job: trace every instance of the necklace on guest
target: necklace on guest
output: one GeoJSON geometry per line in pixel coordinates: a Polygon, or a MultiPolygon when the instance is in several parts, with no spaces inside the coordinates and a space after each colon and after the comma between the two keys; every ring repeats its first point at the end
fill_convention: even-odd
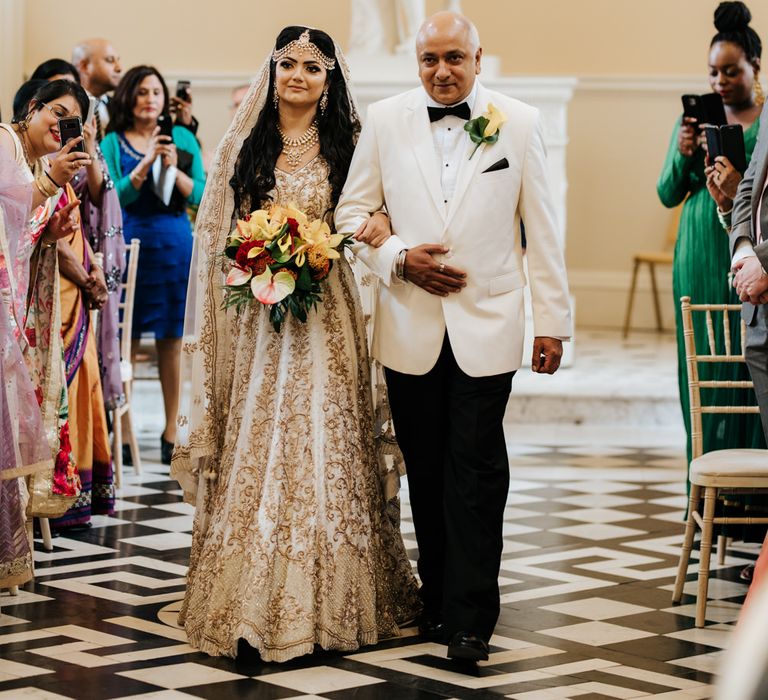
{"type": "Polygon", "coordinates": [[[283,153],[288,164],[292,169],[296,169],[299,165],[304,155],[315,146],[319,143],[319,133],[317,125],[314,121],[307,130],[300,136],[295,138],[287,137],[279,125],[277,126],[283,145],[283,153]]]}
{"type": "Polygon", "coordinates": [[[29,152],[26,142],[26,129],[19,128],[17,134],[21,145],[24,158],[31,172],[34,174],[35,169],[31,158],[29,152]]]}

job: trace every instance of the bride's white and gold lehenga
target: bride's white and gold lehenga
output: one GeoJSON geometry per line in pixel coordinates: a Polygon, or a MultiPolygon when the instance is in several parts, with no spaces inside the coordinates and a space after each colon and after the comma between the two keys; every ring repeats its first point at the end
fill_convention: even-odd
{"type": "MultiPolygon", "coordinates": [[[[231,222],[233,199],[228,180],[238,152],[260,109],[256,84],[250,92],[250,108],[242,109],[219,150],[217,163],[198,220],[194,329],[183,348],[192,366],[192,403],[180,422],[185,433],[176,449],[171,472],[197,506],[186,594],[180,617],[192,645],[209,654],[234,656],[241,637],[258,650],[263,660],[281,661],[312,652],[316,644],[325,649],[352,650],[398,634],[398,625],[413,618],[419,607],[416,585],[397,525],[388,516],[379,451],[374,435],[374,415],[365,324],[354,276],[347,260],[337,260],[324,285],[322,299],[305,324],[287,316],[278,334],[269,323],[268,309],[254,301],[239,311],[221,309],[223,276],[220,252],[231,222]]],[[[277,169],[274,203],[297,206],[311,219],[326,216],[332,202],[326,162],[319,156],[291,175],[277,169]]]]}

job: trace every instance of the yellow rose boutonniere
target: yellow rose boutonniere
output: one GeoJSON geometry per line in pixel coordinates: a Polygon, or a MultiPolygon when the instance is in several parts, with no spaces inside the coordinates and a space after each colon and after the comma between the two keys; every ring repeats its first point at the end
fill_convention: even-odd
{"type": "Polygon", "coordinates": [[[478,148],[485,143],[492,144],[498,141],[501,125],[507,121],[507,116],[490,102],[486,113],[467,122],[464,127],[475,146],[469,158],[471,160],[478,148]]]}

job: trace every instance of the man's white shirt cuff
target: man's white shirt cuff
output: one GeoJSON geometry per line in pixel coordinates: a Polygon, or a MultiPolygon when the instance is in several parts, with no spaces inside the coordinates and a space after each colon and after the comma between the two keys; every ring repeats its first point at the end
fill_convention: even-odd
{"type": "Polygon", "coordinates": [[[741,260],[750,257],[757,257],[751,241],[747,238],[742,238],[737,244],[732,260],[732,266],[741,260]]]}

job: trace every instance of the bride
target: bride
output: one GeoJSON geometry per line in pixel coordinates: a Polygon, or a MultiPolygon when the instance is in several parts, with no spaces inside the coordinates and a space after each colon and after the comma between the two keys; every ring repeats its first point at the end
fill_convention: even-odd
{"type": "MultiPolygon", "coordinates": [[[[186,594],[180,616],[191,643],[208,654],[234,656],[241,638],[257,649],[264,660],[281,662],[313,651],[314,647],[347,651],[398,634],[398,625],[414,618],[418,610],[417,586],[397,526],[387,514],[389,504],[383,484],[383,451],[374,436],[374,414],[364,319],[352,270],[342,257],[324,282],[322,299],[304,323],[287,316],[279,333],[271,329],[268,308],[253,302],[240,311],[222,311],[224,275],[221,254],[235,218],[274,204],[296,206],[311,219],[325,217],[329,224],[344,183],[360,125],[348,88],[347,66],[340,51],[324,31],[288,26],[277,36],[276,45],[246,97],[220,147],[197,220],[195,256],[188,300],[185,356],[191,360],[192,391],[189,411],[179,419],[181,430],[170,471],[197,507],[186,594]]],[[[357,238],[378,246],[390,235],[385,215],[376,214],[357,238]]]]}

